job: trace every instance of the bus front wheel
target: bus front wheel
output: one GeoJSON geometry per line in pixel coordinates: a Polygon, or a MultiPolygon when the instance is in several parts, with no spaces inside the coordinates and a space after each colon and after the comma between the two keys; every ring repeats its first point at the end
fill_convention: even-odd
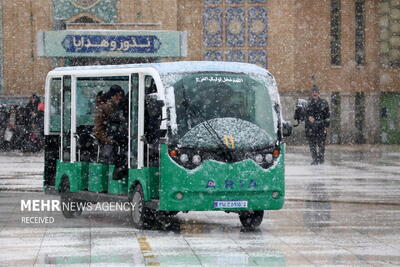
{"type": "Polygon", "coordinates": [[[239,213],[239,218],[243,227],[251,229],[258,227],[262,222],[264,214],[264,211],[262,210],[258,210],[256,211],[243,211],[239,213]]]}
{"type": "Polygon", "coordinates": [[[143,190],[140,184],[137,184],[133,192],[131,200],[131,206],[132,204],[131,213],[131,220],[134,227],[138,229],[142,229],[147,228],[151,226],[153,221],[154,221],[154,216],[148,208],[144,207],[144,203],[143,190]]]}

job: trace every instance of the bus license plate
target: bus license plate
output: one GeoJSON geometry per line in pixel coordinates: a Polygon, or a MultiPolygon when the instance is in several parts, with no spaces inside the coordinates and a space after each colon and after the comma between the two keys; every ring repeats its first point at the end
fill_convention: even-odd
{"type": "Polygon", "coordinates": [[[244,201],[244,200],[242,201],[214,201],[214,208],[247,208],[248,206],[248,201],[244,201]]]}

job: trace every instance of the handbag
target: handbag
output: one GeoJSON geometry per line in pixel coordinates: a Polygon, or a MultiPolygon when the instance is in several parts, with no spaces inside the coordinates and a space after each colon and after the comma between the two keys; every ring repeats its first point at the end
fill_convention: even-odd
{"type": "Polygon", "coordinates": [[[4,133],[4,140],[8,142],[10,142],[12,138],[14,133],[13,130],[9,129],[11,128],[6,128],[5,132],[4,133]]]}

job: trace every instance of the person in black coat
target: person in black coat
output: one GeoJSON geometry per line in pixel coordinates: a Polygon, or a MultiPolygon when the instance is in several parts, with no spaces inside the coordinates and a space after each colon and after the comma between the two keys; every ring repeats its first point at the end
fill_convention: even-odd
{"type": "Polygon", "coordinates": [[[325,145],[326,137],[330,122],[330,114],[328,102],[325,100],[320,98],[320,93],[319,88],[314,84],[311,89],[311,95],[306,108],[305,113],[305,131],[309,144],[312,160],[311,165],[324,164],[325,145]]]}

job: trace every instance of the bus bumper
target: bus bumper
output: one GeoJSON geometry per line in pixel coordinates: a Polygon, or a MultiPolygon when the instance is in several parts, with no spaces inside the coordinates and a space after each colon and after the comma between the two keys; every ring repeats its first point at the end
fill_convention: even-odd
{"type": "Polygon", "coordinates": [[[160,201],[159,210],[172,211],[194,211],[217,210],[229,211],[252,210],[270,210],[281,209],[284,203],[285,190],[284,181],[284,148],[282,147],[280,155],[273,166],[267,169],[263,169],[252,160],[247,160],[235,163],[224,163],[213,161],[206,161],[196,169],[192,170],[188,170],[180,166],[169,157],[167,147],[162,145],[161,154],[160,185],[160,201]]]}

